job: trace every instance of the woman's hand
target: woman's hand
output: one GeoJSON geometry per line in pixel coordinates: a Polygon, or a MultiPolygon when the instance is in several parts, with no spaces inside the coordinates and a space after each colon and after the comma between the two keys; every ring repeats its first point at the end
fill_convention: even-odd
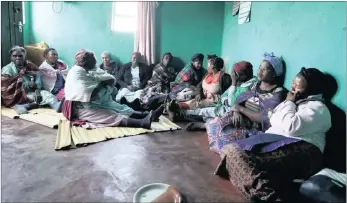
{"type": "Polygon", "coordinates": [[[234,104],[231,109],[233,112],[240,112],[242,107],[242,106],[238,104],[234,104]]]}
{"type": "Polygon", "coordinates": [[[290,91],[289,91],[287,95],[286,101],[290,101],[295,102],[297,100],[298,96],[298,91],[294,92],[294,93],[290,91]]]}
{"type": "Polygon", "coordinates": [[[235,86],[239,78],[239,75],[233,70],[231,73],[232,85],[235,86]]]}
{"type": "Polygon", "coordinates": [[[243,121],[243,116],[238,112],[234,112],[233,115],[232,119],[232,123],[234,126],[235,127],[240,127],[242,125],[243,121]]]}

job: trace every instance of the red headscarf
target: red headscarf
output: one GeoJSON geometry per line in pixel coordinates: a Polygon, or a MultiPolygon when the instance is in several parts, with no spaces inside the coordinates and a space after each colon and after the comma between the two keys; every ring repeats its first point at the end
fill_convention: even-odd
{"type": "Polygon", "coordinates": [[[233,70],[238,73],[243,73],[247,76],[251,77],[253,74],[253,67],[251,63],[246,61],[241,61],[239,62],[235,64],[234,63],[233,70]]]}

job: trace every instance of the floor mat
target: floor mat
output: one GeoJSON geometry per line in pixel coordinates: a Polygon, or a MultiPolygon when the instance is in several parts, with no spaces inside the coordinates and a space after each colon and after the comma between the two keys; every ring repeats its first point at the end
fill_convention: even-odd
{"type": "Polygon", "coordinates": [[[57,150],[69,147],[74,149],[77,145],[94,143],[104,141],[108,139],[112,139],[143,134],[147,133],[168,131],[181,129],[182,128],[172,122],[168,118],[161,116],[159,122],[153,122],[151,126],[152,130],[140,128],[118,127],[109,127],[93,129],[86,129],[81,127],[71,126],[70,121],[66,120],[61,120],[59,124],[56,141],[55,149],[57,150]]]}
{"type": "Polygon", "coordinates": [[[1,107],[1,115],[3,115],[10,118],[17,119],[21,119],[25,120],[39,124],[52,128],[57,129],[59,124],[60,119],[61,120],[65,120],[65,119],[62,113],[57,113],[55,110],[47,108],[42,108],[34,109],[29,111],[28,114],[24,114],[18,115],[15,111],[14,109],[3,107],[1,107]]]}

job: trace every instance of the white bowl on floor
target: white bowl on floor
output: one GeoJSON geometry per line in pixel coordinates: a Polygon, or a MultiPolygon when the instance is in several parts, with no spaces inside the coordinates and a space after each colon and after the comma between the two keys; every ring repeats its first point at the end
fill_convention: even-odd
{"type": "MultiPolygon", "coordinates": [[[[144,186],[139,189],[138,189],[133,198],[133,203],[149,203],[156,199],[156,198],[160,196],[166,192],[170,186],[170,185],[162,183],[153,183],[144,186]]],[[[181,196],[177,190],[171,187],[169,194],[169,198],[170,200],[172,196],[172,201],[169,202],[181,202],[181,196]]]]}

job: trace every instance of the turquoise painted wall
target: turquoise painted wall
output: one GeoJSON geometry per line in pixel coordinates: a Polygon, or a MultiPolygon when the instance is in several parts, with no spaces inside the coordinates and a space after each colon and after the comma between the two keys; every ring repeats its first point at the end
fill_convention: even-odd
{"type": "Polygon", "coordinates": [[[75,53],[81,48],[91,49],[97,54],[99,63],[101,60],[99,55],[104,51],[108,50],[112,52],[123,61],[128,61],[133,50],[133,41],[134,37],[132,33],[116,33],[111,31],[111,24],[112,2],[64,2],[63,10],[59,13],[55,13],[52,9],[52,2],[31,2],[29,11],[31,15],[31,22],[27,22],[31,29],[28,34],[30,41],[25,43],[28,44],[44,41],[51,46],[58,50],[61,58],[66,61],[69,65],[73,64],[75,53]]]}
{"type": "MultiPolygon", "coordinates": [[[[130,56],[133,51],[134,33],[116,33],[111,31],[111,24],[112,2],[64,2],[64,7],[61,13],[55,13],[52,9],[52,2],[30,2],[27,9],[30,16],[26,31],[25,44],[29,44],[44,41],[59,51],[60,57],[69,64],[73,64],[73,57],[77,50],[81,48],[87,48],[92,50],[99,56],[103,50],[109,50],[120,59],[123,63],[130,60],[130,56]]],[[[156,50],[158,62],[164,52],[170,51],[175,56],[180,58],[187,63],[195,52],[201,52],[205,54],[212,53],[220,54],[221,50],[222,35],[224,16],[224,2],[161,2],[157,11],[156,30],[157,37],[156,50]]],[[[98,62],[102,61],[99,57],[98,62]]]]}
{"type": "MultiPolygon", "coordinates": [[[[204,54],[215,54],[220,55],[221,49],[223,27],[224,11],[224,2],[160,2],[161,7],[158,14],[159,25],[161,25],[157,33],[160,39],[161,43],[158,49],[162,54],[169,50],[173,55],[179,57],[186,63],[190,61],[191,57],[194,53],[200,52],[204,54]]],[[[207,63],[205,59],[205,66],[207,63]]]]}
{"type": "Polygon", "coordinates": [[[225,9],[224,28],[222,46],[222,56],[229,59],[228,65],[229,69],[232,64],[240,60],[249,60],[257,70],[264,52],[273,52],[277,55],[282,55],[286,63],[287,68],[285,84],[285,87],[289,88],[293,78],[303,66],[319,68],[321,71],[330,73],[337,81],[339,85],[339,89],[333,100],[336,105],[344,110],[346,109],[346,2],[252,2],[251,17],[250,23],[238,25],[237,16],[232,17],[231,13],[233,4],[232,2],[226,2],[225,9]]]}

